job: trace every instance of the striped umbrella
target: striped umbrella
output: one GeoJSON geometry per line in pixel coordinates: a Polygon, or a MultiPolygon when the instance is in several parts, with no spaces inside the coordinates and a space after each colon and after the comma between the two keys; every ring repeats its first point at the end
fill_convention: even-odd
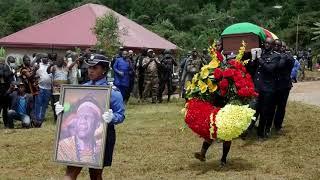
{"type": "Polygon", "coordinates": [[[272,38],[274,40],[279,39],[275,34],[270,31],[266,29],[261,27],[266,35],[266,37],[272,38]]]}

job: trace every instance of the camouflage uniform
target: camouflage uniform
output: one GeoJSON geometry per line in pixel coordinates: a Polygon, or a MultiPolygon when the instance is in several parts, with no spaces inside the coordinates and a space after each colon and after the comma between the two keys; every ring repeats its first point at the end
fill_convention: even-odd
{"type": "Polygon", "coordinates": [[[195,58],[191,56],[186,60],[186,64],[185,64],[182,76],[182,81],[184,85],[184,88],[186,88],[186,83],[187,81],[191,81],[193,77],[196,73],[200,72],[201,68],[205,63],[202,58],[197,57],[195,58]]]}
{"type": "Polygon", "coordinates": [[[152,98],[152,102],[155,103],[157,98],[158,87],[159,83],[158,74],[158,66],[160,63],[158,59],[159,58],[155,58],[145,57],[142,62],[142,66],[145,70],[144,75],[144,84],[143,99],[146,100],[150,93],[151,91],[152,98]]]}

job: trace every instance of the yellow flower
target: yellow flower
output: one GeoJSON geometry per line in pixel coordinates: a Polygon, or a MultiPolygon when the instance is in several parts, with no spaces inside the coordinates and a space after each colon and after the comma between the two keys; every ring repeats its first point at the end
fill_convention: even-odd
{"type": "Polygon", "coordinates": [[[200,89],[201,93],[205,93],[206,92],[208,87],[207,84],[200,80],[198,81],[198,85],[200,89]]]}
{"type": "Polygon", "coordinates": [[[195,84],[189,81],[187,81],[186,84],[186,90],[188,91],[192,90],[191,91],[195,89],[195,84]]]}
{"type": "Polygon", "coordinates": [[[236,55],[236,60],[240,61],[242,58],[245,52],[246,43],[243,41],[242,40],[242,45],[239,50],[237,57],[236,55]]]}
{"type": "Polygon", "coordinates": [[[218,68],[220,64],[219,60],[215,59],[214,59],[209,63],[209,67],[213,69],[217,68],[217,66],[218,68]]]}
{"type": "Polygon", "coordinates": [[[209,72],[208,67],[207,65],[203,67],[200,73],[200,77],[203,79],[205,79],[209,76],[209,72]]]}
{"type": "Polygon", "coordinates": [[[195,84],[198,80],[198,78],[199,74],[197,73],[193,76],[192,80],[192,84],[193,82],[195,84]]]}
{"type": "Polygon", "coordinates": [[[234,105],[228,104],[217,113],[216,117],[217,137],[220,139],[227,141],[231,141],[231,140],[236,138],[242,134],[249,126],[251,122],[251,120],[254,115],[255,111],[252,109],[247,105],[234,105]]]}
{"type": "Polygon", "coordinates": [[[213,93],[214,92],[217,90],[218,87],[215,83],[214,85],[210,79],[209,80],[208,78],[207,83],[209,90],[209,92],[213,93]]]}

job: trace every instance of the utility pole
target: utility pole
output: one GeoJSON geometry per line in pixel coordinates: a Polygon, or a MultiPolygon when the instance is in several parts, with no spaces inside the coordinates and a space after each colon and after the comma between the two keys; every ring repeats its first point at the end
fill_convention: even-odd
{"type": "Polygon", "coordinates": [[[299,31],[299,17],[300,19],[299,15],[299,13],[297,17],[297,21],[296,34],[296,53],[298,53],[298,45],[299,31]]]}

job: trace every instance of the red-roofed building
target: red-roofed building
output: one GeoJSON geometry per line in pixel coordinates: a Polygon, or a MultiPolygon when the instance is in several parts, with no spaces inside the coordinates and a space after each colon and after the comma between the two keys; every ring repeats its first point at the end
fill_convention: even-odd
{"type": "Polygon", "coordinates": [[[120,35],[120,39],[124,47],[130,49],[139,49],[144,47],[156,49],[176,49],[177,46],[156,34],[150,31],[138,24],[103,5],[91,4],[86,4],[37,24],[10,35],[1,39],[0,40],[0,46],[4,47],[7,51],[7,55],[11,55],[20,56],[24,54],[30,55],[33,53],[57,52],[59,54],[63,54],[66,50],[78,47],[83,49],[94,46],[97,41],[95,34],[92,30],[95,25],[97,18],[102,16],[107,13],[113,12],[119,20],[119,29],[125,29],[126,33],[120,35]]]}

